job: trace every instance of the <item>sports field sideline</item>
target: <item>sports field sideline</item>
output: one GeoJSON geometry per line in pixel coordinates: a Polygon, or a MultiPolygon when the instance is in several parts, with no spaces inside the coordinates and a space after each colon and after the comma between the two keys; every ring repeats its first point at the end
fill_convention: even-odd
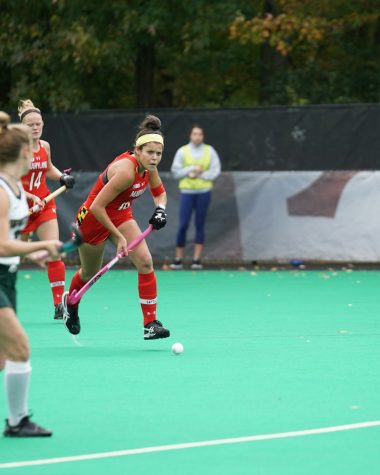
{"type": "MultiPolygon", "coordinates": [[[[55,431],[51,439],[0,439],[0,473],[46,475],[180,474],[347,475],[380,473],[380,328],[380,271],[319,270],[315,271],[245,271],[157,272],[159,291],[158,318],[172,331],[171,339],[144,342],[135,271],[117,270],[110,272],[85,295],[81,308],[82,332],[75,341],[61,323],[53,321],[51,297],[45,271],[25,270],[19,273],[19,314],[31,339],[33,375],[30,402],[36,421],[55,431]],[[170,347],[176,340],[184,344],[185,352],[178,356],[171,354],[170,347]]],[[[0,409],[5,419],[5,400],[1,392],[0,409]]],[[[68,271],[67,282],[74,272],[68,271]]]]}

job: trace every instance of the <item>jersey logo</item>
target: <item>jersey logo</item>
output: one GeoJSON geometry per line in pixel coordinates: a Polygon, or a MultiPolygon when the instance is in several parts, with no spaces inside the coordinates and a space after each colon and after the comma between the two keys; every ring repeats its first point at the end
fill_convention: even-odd
{"type": "Polygon", "coordinates": [[[77,223],[80,225],[83,221],[88,213],[88,210],[84,205],[78,213],[77,216],[77,223]]]}
{"type": "Polygon", "coordinates": [[[25,227],[27,223],[28,219],[28,217],[23,217],[23,218],[15,220],[10,220],[9,223],[10,228],[14,233],[15,238],[18,239],[21,232],[25,227]]]}
{"type": "Polygon", "coordinates": [[[34,162],[32,163],[31,164],[31,168],[32,170],[39,169],[47,169],[48,164],[46,163],[48,162],[34,162]]]}
{"type": "Polygon", "coordinates": [[[124,210],[129,208],[130,206],[130,202],[128,201],[129,202],[124,202],[119,206],[118,210],[124,210]]]}
{"type": "Polygon", "coordinates": [[[130,194],[131,197],[134,198],[135,198],[143,194],[144,193],[146,188],[144,188],[136,191],[132,191],[130,194]]]}

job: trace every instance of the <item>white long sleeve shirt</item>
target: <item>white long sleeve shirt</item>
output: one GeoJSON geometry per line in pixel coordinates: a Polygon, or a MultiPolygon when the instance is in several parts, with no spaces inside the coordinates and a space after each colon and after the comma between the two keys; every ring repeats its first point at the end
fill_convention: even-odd
{"type": "MultiPolygon", "coordinates": [[[[180,147],[177,151],[174,158],[171,168],[171,172],[175,179],[180,179],[186,177],[191,171],[195,170],[196,166],[191,166],[185,167],[183,163],[184,157],[183,147],[180,147]]],[[[209,146],[210,147],[211,157],[210,165],[209,169],[203,172],[199,177],[205,180],[209,180],[213,181],[220,175],[221,171],[221,162],[219,157],[217,153],[213,147],[209,146]]],[[[199,146],[195,146],[191,141],[188,145],[189,145],[191,154],[194,160],[201,160],[202,158],[205,144],[200,144],[199,146]]]]}
{"type": "MultiPolygon", "coordinates": [[[[179,179],[183,178],[196,169],[196,165],[184,166],[184,160],[185,156],[184,151],[184,146],[178,149],[176,153],[171,167],[171,171],[174,178],[179,179]]],[[[221,164],[219,156],[214,148],[210,144],[210,168],[198,176],[204,180],[209,180],[213,181],[220,175],[221,169],[221,164]]],[[[191,142],[187,145],[189,146],[191,155],[194,160],[202,161],[205,144],[195,145],[191,142]]],[[[209,191],[209,189],[198,189],[196,190],[180,190],[184,193],[201,193],[204,191],[209,191]]]]}

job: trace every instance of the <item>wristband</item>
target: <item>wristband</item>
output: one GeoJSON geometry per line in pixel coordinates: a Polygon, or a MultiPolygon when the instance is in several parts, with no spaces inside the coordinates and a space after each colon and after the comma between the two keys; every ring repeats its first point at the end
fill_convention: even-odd
{"type": "Polygon", "coordinates": [[[151,193],[155,198],[166,191],[164,186],[161,182],[161,184],[155,187],[150,189],[151,193]]]}

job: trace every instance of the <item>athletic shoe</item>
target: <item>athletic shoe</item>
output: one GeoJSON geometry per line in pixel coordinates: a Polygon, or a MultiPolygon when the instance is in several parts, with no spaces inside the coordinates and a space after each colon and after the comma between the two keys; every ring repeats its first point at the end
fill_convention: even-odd
{"type": "Polygon", "coordinates": [[[63,308],[62,303],[58,303],[60,304],[55,305],[55,309],[54,318],[56,320],[62,320],[63,318],[63,308]]]}
{"type": "Polygon", "coordinates": [[[173,263],[169,265],[172,270],[182,270],[183,268],[182,260],[180,259],[175,259],[173,263]]]}
{"type": "Polygon", "coordinates": [[[65,291],[62,297],[63,315],[63,321],[66,327],[71,334],[76,335],[80,333],[80,322],[78,314],[78,308],[70,306],[67,302],[67,299],[69,292],[65,291]]]}
{"type": "Polygon", "coordinates": [[[193,260],[191,266],[189,267],[193,270],[201,270],[203,269],[203,265],[201,264],[200,260],[193,260]]]}
{"type": "Polygon", "coordinates": [[[29,416],[24,416],[26,417],[22,418],[18,425],[12,427],[6,419],[6,425],[3,434],[7,437],[50,437],[52,434],[52,432],[30,421],[29,416]]]}
{"type": "Polygon", "coordinates": [[[151,322],[144,326],[144,340],[148,340],[166,338],[170,336],[170,331],[167,329],[163,327],[162,323],[156,320],[151,322]]]}

